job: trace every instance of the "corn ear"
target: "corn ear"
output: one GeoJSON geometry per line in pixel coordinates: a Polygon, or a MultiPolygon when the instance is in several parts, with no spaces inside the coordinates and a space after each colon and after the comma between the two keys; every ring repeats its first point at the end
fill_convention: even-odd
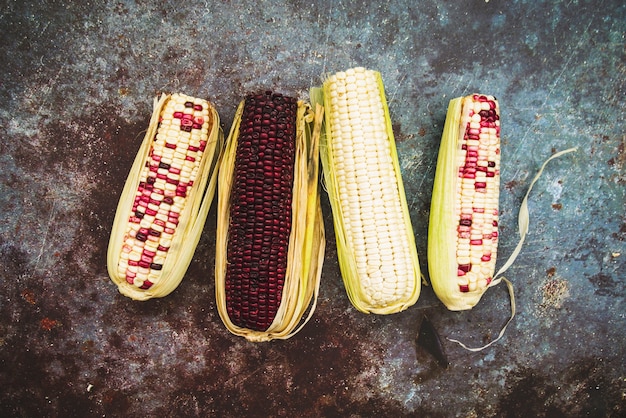
{"type": "Polygon", "coordinates": [[[498,101],[492,96],[474,94],[469,96],[453,99],[449,105],[438,157],[431,204],[428,239],[428,260],[430,279],[435,293],[449,310],[467,310],[476,305],[488,287],[493,285],[498,239],[498,207],[500,172],[500,126],[498,101]]]}
{"type": "Polygon", "coordinates": [[[180,94],[164,94],[154,100],[154,109],[146,134],[137,153],[119,200],[109,242],[107,254],[107,267],[110,278],[124,295],[136,300],[144,300],[168,295],[179,285],[190,263],[204,226],[215,191],[218,161],[223,139],[218,113],[209,102],[180,94]]]}
{"type": "Polygon", "coordinates": [[[528,199],[533,186],[540,178],[546,166],[552,160],[577,149],[571,148],[555,153],[545,161],[531,182],[521,204],[518,216],[519,240],[514,250],[505,263],[495,272],[498,238],[500,163],[500,127],[499,106],[496,97],[480,94],[452,99],[449,105],[438,157],[431,203],[428,240],[428,263],[431,282],[436,295],[448,309],[457,311],[472,309],[480,300],[486,290],[504,281],[508,289],[511,308],[511,315],[496,337],[485,345],[478,347],[470,347],[456,339],[447,338],[472,352],[481,351],[500,340],[516,314],[516,307],[513,284],[502,275],[514,262],[520,253],[529,229],[528,199]]]}
{"type": "Polygon", "coordinates": [[[220,317],[230,332],[255,342],[289,338],[300,330],[312,316],[316,306],[325,246],[325,238],[318,187],[319,135],[323,109],[317,109],[317,119],[309,104],[269,92],[247,96],[238,107],[228,139],[219,175],[215,278],[217,306],[220,317]]]}
{"type": "Polygon", "coordinates": [[[321,88],[311,89],[312,102],[324,103],[325,113],[324,132],[321,139],[320,148],[324,179],[332,210],[339,264],[347,294],[354,307],[363,313],[390,314],[399,312],[416,303],[420,293],[421,279],[418,256],[401,175],[395,143],[381,75],[377,72],[359,67],[329,76],[321,88]]]}

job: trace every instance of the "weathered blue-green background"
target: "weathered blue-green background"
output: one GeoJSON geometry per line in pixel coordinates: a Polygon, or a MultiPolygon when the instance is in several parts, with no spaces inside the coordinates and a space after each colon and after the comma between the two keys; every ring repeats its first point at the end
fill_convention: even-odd
{"type": "Polygon", "coordinates": [[[383,1],[315,0],[307,2],[207,1],[2,1],[0,7],[0,416],[422,416],[431,417],[622,416],[626,415],[625,318],[626,225],[625,202],[626,5],[620,0],[541,1],[537,0],[383,1]],[[383,73],[422,267],[426,274],[426,233],[432,181],[447,104],[451,98],[477,91],[497,95],[502,109],[501,265],[517,244],[517,211],[524,193],[543,160],[556,151],[577,145],[579,151],[552,162],[530,196],[531,227],[524,250],[507,275],[515,284],[518,313],[501,342],[474,354],[444,339],[451,366],[444,370],[414,342],[424,313],[442,335],[478,346],[495,337],[510,313],[505,286],[492,288],[473,311],[449,313],[426,287],[416,305],[401,314],[383,317],[359,314],[348,302],[339,274],[327,196],[324,207],[328,243],[317,312],[302,332],[288,341],[254,345],[227,333],[216,312],[213,281],[215,217],[214,208],[191,266],[179,289],[165,299],[139,303],[122,297],[106,275],[105,252],[117,200],[151,114],[152,98],[161,92],[180,92],[213,100],[228,131],[238,102],[248,91],[272,89],[303,98],[328,73],[362,65],[383,73]]]}

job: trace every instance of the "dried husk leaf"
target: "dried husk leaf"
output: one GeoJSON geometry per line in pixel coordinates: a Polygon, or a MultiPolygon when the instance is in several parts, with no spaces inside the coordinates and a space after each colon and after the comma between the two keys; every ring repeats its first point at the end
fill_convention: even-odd
{"type": "Polygon", "coordinates": [[[187,196],[187,202],[179,218],[179,223],[173,236],[166,260],[163,266],[160,280],[152,285],[149,289],[143,290],[126,282],[125,278],[119,275],[117,268],[124,240],[125,229],[132,210],[132,203],[139,185],[141,171],[147,160],[153,139],[158,127],[160,114],[167,101],[171,98],[171,94],[162,94],[160,98],[154,98],[154,109],[147,131],[131,168],[119,200],[109,242],[107,254],[107,267],[110,278],[116,284],[123,295],[135,300],[145,300],[166,296],[176,289],[182,280],[191,261],[202,232],[214,196],[217,178],[217,168],[223,144],[223,133],[220,127],[219,116],[214,107],[210,106],[211,125],[207,144],[201,159],[197,177],[187,196]]]}
{"type": "Polygon", "coordinates": [[[325,235],[318,189],[319,145],[319,132],[323,111],[318,109],[317,119],[310,106],[302,101],[298,102],[296,134],[296,149],[292,205],[292,226],[288,245],[287,268],[280,307],[270,327],[264,331],[257,331],[237,326],[229,318],[226,308],[225,275],[226,277],[228,232],[231,190],[234,176],[235,160],[241,120],[245,102],[243,100],[238,107],[228,139],[219,174],[219,179],[215,273],[215,287],[218,312],[227,329],[232,333],[244,337],[250,341],[258,342],[290,338],[302,329],[314,313],[318,296],[325,246],[325,235]]]}

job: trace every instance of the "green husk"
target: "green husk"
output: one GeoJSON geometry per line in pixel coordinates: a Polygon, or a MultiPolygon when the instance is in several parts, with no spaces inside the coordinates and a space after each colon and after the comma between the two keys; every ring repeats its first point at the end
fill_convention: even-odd
{"type": "Polygon", "coordinates": [[[460,128],[463,96],[450,101],[448,109],[439,151],[431,201],[428,235],[428,262],[431,284],[437,296],[447,308],[454,311],[471,309],[480,300],[486,288],[481,289],[471,292],[460,292],[457,281],[456,242],[456,196],[458,177],[457,155],[460,150],[460,141],[464,133],[460,128]]]}

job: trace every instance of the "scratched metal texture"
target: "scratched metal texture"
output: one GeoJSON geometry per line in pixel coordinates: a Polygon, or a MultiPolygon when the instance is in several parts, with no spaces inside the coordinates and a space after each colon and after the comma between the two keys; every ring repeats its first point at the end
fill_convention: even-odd
{"type": "Polygon", "coordinates": [[[3,417],[64,416],[421,416],[426,417],[625,416],[626,405],[624,273],[626,269],[625,154],[626,7],[622,1],[467,0],[452,2],[314,0],[309,2],[48,1],[30,2],[2,0],[0,10],[0,413],[3,417]],[[322,197],[328,243],[317,310],[303,331],[288,341],[254,344],[229,334],[218,317],[214,301],[215,208],[211,213],[188,273],[176,292],[163,299],[139,303],[121,296],[107,277],[105,252],[117,200],[151,113],[152,98],[161,92],[180,92],[214,101],[228,132],[237,104],[247,92],[270,89],[307,99],[310,86],[319,85],[324,75],[354,66],[376,69],[383,75],[422,268],[426,275],[426,232],[433,176],[447,104],[451,98],[475,92],[495,94],[502,108],[502,160],[500,266],[517,244],[517,213],[523,196],[541,163],[555,151],[578,146],[578,151],[551,162],[529,198],[531,224],[525,247],[507,275],[516,289],[517,315],[500,341],[482,352],[468,352],[446,338],[457,338],[476,346],[494,338],[509,316],[509,298],[503,285],[489,290],[476,308],[466,312],[448,312],[426,286],[418,302],[404,313],[388,316],[363,315],[350,306],[341,282],[327,196],[322,197]],[[440,333],[451,365],[443,369],[415,341],[424,314],[440,333]]]}

